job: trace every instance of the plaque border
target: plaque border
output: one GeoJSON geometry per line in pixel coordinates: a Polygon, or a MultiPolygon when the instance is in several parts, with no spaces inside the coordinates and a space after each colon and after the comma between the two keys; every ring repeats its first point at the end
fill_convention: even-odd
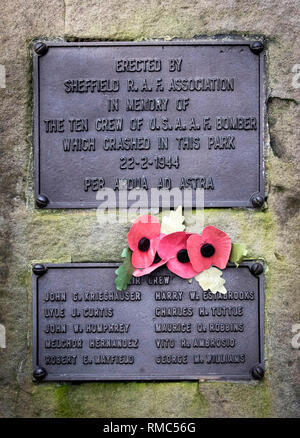
{"type": "MultiPolygon", "coordinates": [[[[198,376],[185,374],[184,373],[178,376],[169,376],[168,374],[157,376],[147,375],[149,376],[137,376],[137,375],[121,377],[122,376],[101,376],[101,373],[94,375],[89,373],[85,374],[53,374],[47,375],[43,381],[48,382],[70,381],[83,382],[107,381],[111,382],[116,381],[195,381],[203,380],[218,381],[252,381],[251,371],[252,367],[247,374],[212,374],[206,375],[199,374],[198,376]]],[[[39,368],[39,318],[38,297],[39,289],[38,285],[39,277],[46,275],[49,269],[92,268],[108,268],[115,269],[119,267],[122,263],[108,262],[101,262],[97,263],[42,263],[46,269],[42,275],[33,273],[32,278],[32,288],[33,292],[32,303],[33,308],[32,315],[33,320],[32,327],[32,335],[33,347],[32,352],[33,366],[33,370],[39,368]]],[[[258,328],[258,337],[259,361],[252,366],[260,366],[265,370],[264,345],[264,305],[265,301],[264,286],[264,274],[256,276],[258,284],[258,298],[257,302],[258,328]]],[[[228,263],[226,269],[231,268],[237,269],[249,268],[249,275],[253,275],[250,268],[258,260],[249,260],[239,264],[239,268],[233,263],[228,263]]]]}
{"type": "MultiPolygon", "coordinates": [[[[259,127],[258,131],[259,141],[259,149],[258,184],[257,191],[252,194],[248,200],[214,201],[204,201],[204,208],[227,208],[236,207],[253,208],[252,199],[253,195],[258,195],[265,199],[265,176],[264,153],[265,121],[265,84],[264,80],[265,62],[265,49],[260,53],[256,54],[258,59],[259,73],[258,89],[259,89],[258,109],[259,127]]],[[[42,41],[47,45],[47,49],[56,48],[91,47],[109,47],[164,46],[223,46],[230,45],[250,47],[256,40],[243,40],[239,39],[223,40],[201,40],[150,41],[142,42],[64,42],[42,41]]],[[[34,144],[34,189],[35,199],[42,195],[47,197],[47,193],[42,193],[40,189],[40,60],[41,56],[33,52],[33,68],[34,96],[33,100],[34,114],[33,134],[34,144]]],[[[95,209],[99,206],[96,200],[92,202],[79,201],[71,202],[52,202],[50,198],[49,201],[43,208],[50,209],[95,209]]],[[[118,209],[124,210],[125,208],[121,206],[117,206],[118,209]]]]}

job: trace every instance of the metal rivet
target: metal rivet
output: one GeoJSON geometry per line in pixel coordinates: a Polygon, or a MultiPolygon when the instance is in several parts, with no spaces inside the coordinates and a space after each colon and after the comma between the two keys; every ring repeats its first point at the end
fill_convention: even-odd
{"type": "Polygon", "coordinates": [[[38,276],[41,276],[45,274],[47,270],[47,267],[45,265],[41,264],[37,264],[32,267],[32,269],[33,273],[38,276]]]}
{"type": "Polygon", "coordinates": [[[255,263],[251,266],[250,270],[251,272],[254,276],[258,276],[263,273],[264,269],[263,265],[260,263],[255,263]]]}
{"type": "Polygon", "coordinates": [[[34,51],[39,55],[42,56],[46,54],[48,50],[48,46],[43,42],[39,41],[40,42],[35,43],[34,47],[34,51]]]}
{"type": "Polygon", "coordinates": [[[47,375],[47,373],[45,369],[41,367],[40,367],[36,369],[35,369],[33,373],[33,376],[36,381],[42,381],[47,375]]]}
{"type": "Polygon", "coordinates": [[[45,208],[49,202],[48,198],[47,197],[43,195],[39,195],[36,199],[36,205],[40,208],[45,208]]]}
{"type": "Polygon", "coordinates": [[[259,194],[254,194],[251,198],[251,200],[253,207],[258,208],[258,207],[262,207],[264,203],[264,198],[259,194]]]}
{"type": "Polygon", "coordinates": [[[257,365],[253,367],[251,371],[252,377],[257,380],[261,380],[264,376],[264,369],[259,365],[257,365]]]}
{"type": "Polygon", "coordinates": [[[262,42],[258,41],[254,41],[256,42],[253,42],[250,46],[251,51],[255,54],[259,54],[260,53],[264,50],[264,46],[262,42]]]}

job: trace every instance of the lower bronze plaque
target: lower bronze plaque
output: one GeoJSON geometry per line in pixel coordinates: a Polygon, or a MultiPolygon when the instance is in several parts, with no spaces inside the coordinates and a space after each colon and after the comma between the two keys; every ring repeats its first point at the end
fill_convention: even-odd
{"type": "Polygon", "coordinates": [[[71,380],[75,381],[98,380],[194,380],[203,378],[212,379],[248,379],[261,377],[263,373],[263,316],[264,302],[263,277],[251,274],[251,263],[242,263],[239,268],[229,265],[223,273],[228,291],[226,295],[203,292],[197,282],[189,283],[162,267],[148,276],[135,279],[126,292],[118,292],[114,287],[115,270],[118,265],[112,263],[82,264],[36,265],[33,270],[34,309],[33,313],[34,349],[33,358],[35,379],[49,381],[71,380]]]}
{"type": "Polygon", "coordinates": [[[258,41],[216,40],[207,41],[137,42],[68,43],[40,42],[35,45],[34,57],[35,155],[35,192],[37,206],[49,208],[126,208],[132,205],[143,207],[167,207],[181,205],[188,207],[202,207],[202,193],[205,207],[261,207],[264,199],[263,159],[264,109],[264,45],[258,41]]]}

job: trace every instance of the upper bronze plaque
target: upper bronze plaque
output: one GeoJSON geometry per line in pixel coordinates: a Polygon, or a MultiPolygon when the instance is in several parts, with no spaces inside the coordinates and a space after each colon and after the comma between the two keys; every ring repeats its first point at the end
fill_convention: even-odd
{"type": "Polygon", "coordinates": [[[140,195],[139,206],[162,207],[161,195],[168,196],[172,190],[175,194],[172,207],[181,204],[187,207],[197,206],[197,194],[204,191],[204,207],[261,207],[264,201],[263,158],[263,105],[264,101],[263,82],[263,46],[259,41],[216,41],[123,43],[36,43],[34,58],[35,148],[35,194],[38,207],[62,208],[128,207],[140,195]],[[130,201],[123,199],[129,195],[130,201]]]}

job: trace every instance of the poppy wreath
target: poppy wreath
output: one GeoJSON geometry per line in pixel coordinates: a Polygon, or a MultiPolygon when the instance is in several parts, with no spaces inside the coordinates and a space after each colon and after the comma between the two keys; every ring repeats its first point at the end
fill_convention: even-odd
{"type": "MultiPolygon", "coordinates": [[[[164,264],[171,272],[184,279],[196,279],[201,286],[201,281],[209,284],[212,291],[217,279],[219,280],[217,287],[219,291],[226,292],[224,286],[225,280],[219,278],[222,274],[221,270],[225,269],[229,260],[238,264],[241,260],[239,244],[233,245],[228,235],[223,231],[213,226],[208,226],[204,228],[201,234],[176,231],[166,233],[164,228],[162,229],[159,219],[150,215],[142,215],[135,220],[127,236],[128,248],[123,251],[122,255],[125,259],[124,264],[116,270],[117,276],[115,283],[118,290],[125,290],[130,282],[132,276],[139,277],[149,274],[164,264]],[[207,270],[206,275],[200,274],[207,270]]],[[[181,224],[173,229],[185,229],[181,224]]],[[[247,252],[242,247],[243,255],[247,252]]],[[[179,216],[183,221],[185,217],[179,216]]],[[[182,210],[180,206],[179,215],[182,210]]]]}

